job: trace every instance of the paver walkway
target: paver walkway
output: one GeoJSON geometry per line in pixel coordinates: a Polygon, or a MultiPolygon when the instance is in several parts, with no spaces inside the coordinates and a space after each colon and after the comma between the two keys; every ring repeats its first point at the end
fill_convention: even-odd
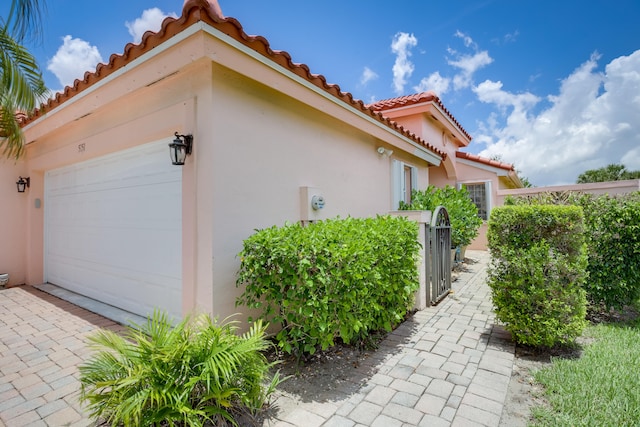
{"type": "Polygon", "coordinates": [[[92,425],[78,404],[79,376],[77,366],[87,357],[86,336],[100,327],[121,330],[121,326],[112,321],[31,287],[30,286],[0,290],[0,426],[14,427],[27,426],[85,426],[92,425]]]}
{"type": "Polygon", "coordinates": [[[515,347],[511,341],[510,334],[495,323],[489,289],[486,283],[486,267],[489,261],[488,251],[467,251],[467,257],[471,260],[452,287],[455,292],[436,306],[420,311],[388,336],[370,360],[373,365],[359,367],[365,372],[376,372],[354,394],[352,382],[336,387],[333,393],[338,398],[321,401],[304,402],[294,396],[284,394],[275,402],[284,408],[265,425],[276,427],[357,426],[387,427],[402,426],[499,426],[513,366],[515,347]]]}
{"type": "MultiPolygon", "coordinates": [[[[358,426],[498,426],[513,366],[514,347],[504,329],[495,325],[486,279],[487,252],[468,250],[467,257],[473,260],[453,285],[454,293],[438,305],[419,312],[388,336],[369,361],[369,366],[358,367],[371,374],[361,387],[338,386],[333,396],[322,401],[305,401],[283,394],[278,398],[279,411],[263,425],[271,427],[358,426]]],[[[121,326],[103,317],[30,287],[0,290],[0,426],[93,426],[77,401],[79,387],[77,365],[87,358],[86,336],[100,327],[119,331],[121,326]]]]}

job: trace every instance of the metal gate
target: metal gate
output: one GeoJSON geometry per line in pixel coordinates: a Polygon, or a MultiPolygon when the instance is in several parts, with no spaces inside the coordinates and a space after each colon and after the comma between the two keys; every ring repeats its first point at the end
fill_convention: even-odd
{"type": "Polygon", "coordinates": [[[433,213],[429,230],[429,236],[430,244],[425,249],[429,251],[427,264],[430,268],[430,280],[431,284],[430,301],[432,305],[436,304],[446,296],[447,296],[451,288],[451,272],[452,268],[451,251],[451,229],[448,212],[443,206],[438,206],[433,213]]]}

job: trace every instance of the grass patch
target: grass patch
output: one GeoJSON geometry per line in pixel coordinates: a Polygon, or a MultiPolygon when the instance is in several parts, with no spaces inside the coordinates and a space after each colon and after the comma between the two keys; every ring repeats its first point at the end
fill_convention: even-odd
{"type": "Polygon", "coordinates": [[[532,408],[533,426],[640,426],[640,322],[636,320],[629,324],[601,324],[588,327],[584,335],[588,339],[593,339],[592,343],[585,346],[582,357],[574,360],[556,359],[550,367],[540,370],[534,374],[535,379],[545,387],[545,397],[550,405],[532,408]]]}

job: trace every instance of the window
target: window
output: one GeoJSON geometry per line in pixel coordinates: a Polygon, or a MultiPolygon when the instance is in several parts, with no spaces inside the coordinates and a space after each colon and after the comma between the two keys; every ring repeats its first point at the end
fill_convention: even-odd
{"type": "Polygon", "coordinates": [[[484,220],[487,220],[489,215],[490,209],[490,182],[484,182],[486,183],[470,184],[464,184],[472,200],[478,209],[478,216],[484,220]]]}
{"type": "Polygon", "coordinates": [[[392,187],[393,209],[398,209],[401,201],[408,204],[411,204],[411,191],[417,189],[417,168],[410,165],[394,159],[392,166],[392,171],[393,175],[392,179],[393,185],[392,187]]]}

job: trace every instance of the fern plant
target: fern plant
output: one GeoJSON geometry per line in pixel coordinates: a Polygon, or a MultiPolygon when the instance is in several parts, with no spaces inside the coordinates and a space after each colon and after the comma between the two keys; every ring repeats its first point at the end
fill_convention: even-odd
{"type": "Polygon", "coordinates": [[[186,318],[174,326],[166,313],[155,311],[146,324],[129,327],[122,335],[104,329],[89,338],[94,353],[88,361],[80,367],[81,400],[87,403],[90,415],[111,425],[139,426],[170,425],[200,426],[207,421],[217,425],[227,422],[236,426],[236,418],[245,414],[255,415],[261,410],[281,380],[277,373],[269,378],[273,363],[269,363],[262,352],[271,344],[265,338],[266,325],[259,321],[253,324],[248,332],[238,336],[236,322],[218,323],[206,315],[186,318]]]}

